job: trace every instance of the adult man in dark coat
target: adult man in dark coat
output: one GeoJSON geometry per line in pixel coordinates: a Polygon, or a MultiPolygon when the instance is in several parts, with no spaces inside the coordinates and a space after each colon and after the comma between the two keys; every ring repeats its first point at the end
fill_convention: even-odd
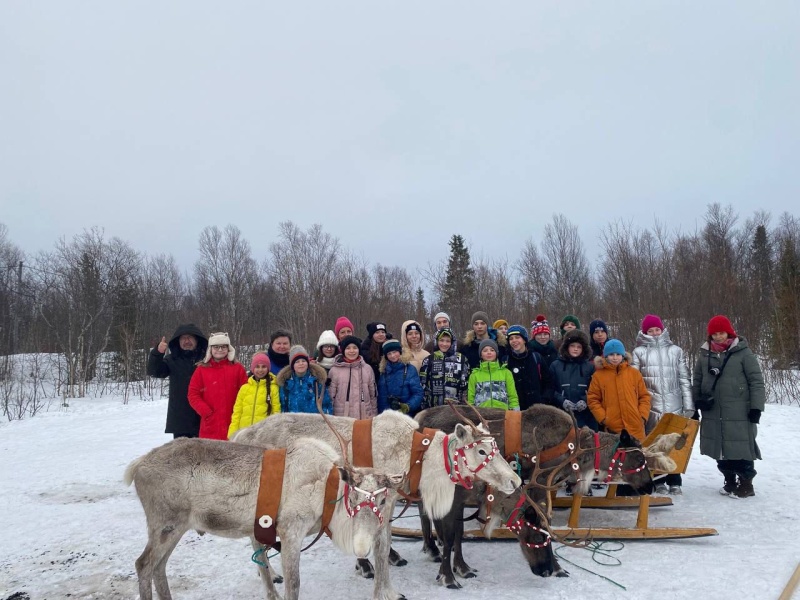
{"type": "Polygon", "coordinates": [[[198,437],[201,418],[188,403],[188,388],[196,364],[205,356],[208,346],[208,339],[198,327],[193,324],[183,324],[178,327],[168,343],[164,336],[158,346],[152,349],[148,359],[147,374],[154,377],[163,378],[169,377],[169,398],[165,433],[173,433],[174,438],[185,437],[198,437]]]}

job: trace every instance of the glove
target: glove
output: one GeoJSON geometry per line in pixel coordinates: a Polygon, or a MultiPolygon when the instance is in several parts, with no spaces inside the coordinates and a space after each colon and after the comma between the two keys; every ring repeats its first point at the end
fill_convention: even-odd
{"type": "Polygon", "coordinates": [[[564,410],[569,411],[574,411],[577,409],[577,405],[573,402],[569,400],[564,400],[562,406],[564,410]]]}
{"type": "Polygon", "coordinates": [[[408,414],[410,409],[409,404],[400,402],[397,400],[393,400],[391,403],[391,408],[404,414],[408,414]]]}
{"type": "Polygon", "coordinates": [[[748,413],[748,419],[750,423],[757,424],[760,422],[761,413],[762,411],[758,409],[750,409],[748,413]]]}
{"type": "Polygon", "coordinates": [[[586,401],[582,400],[579,400],[575,405],[575,410],[578,411],[583,411],[587,409],[587,405],[586,401]]]}

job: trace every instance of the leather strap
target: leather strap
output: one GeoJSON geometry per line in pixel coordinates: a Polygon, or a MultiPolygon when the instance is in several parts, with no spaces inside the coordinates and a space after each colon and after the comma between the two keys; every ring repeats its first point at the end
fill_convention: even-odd
{"type": "Polygon", "coordinates": [[[410,491],[409,495],[401,493],[407,500],[419,501],[419,486],[422,470],[422,462],[424,454],[431,446],[434,437],[438,431],[438,429],[424,428],[422,432],[414,431],[413,435],[409,469],[407,476],[410,491]]]}
{"type": "Polygon", "coordinates": [[[570,452],[569,447],[569,443],[574,443],[577,450],[577,431],[574,426],[571,426],[565,437],[558,445],[542,450],[539,456],[539,464],[541,465],[570,452]]]}
{"type": "Polygon", "coordinates": [[[280,542],[276,542],[277,532],[277,519],[282,493],[282,488],[285,466],[286,449],[278,449],[276,450],[267,450],[263,452],[260,480],[254,524],[254,535],[257,541],[269,548],[280,550],[280,542]]]}
{"type": "Polygon", "coordinates": [[[353,466],[371,468],[373,467],[372,446],[372,419],[364,419],[362,420],[357,420],[353,423],[352,438],[353,466]]]}
{"type": "Polygon", "coordinates": [[[522,412],[518,411],[506,411],[504,425],[504,455],[508,460],[515,455],[522,453],[522,412]]]}

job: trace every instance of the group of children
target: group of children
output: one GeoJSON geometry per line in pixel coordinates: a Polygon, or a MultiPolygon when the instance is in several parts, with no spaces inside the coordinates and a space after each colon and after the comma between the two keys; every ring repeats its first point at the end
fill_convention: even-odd
{"type": "MultiPolygon", "coordinates": [[[[361,419],[370,418],[386,410],[396,410],[412,416],[418,411],[450,401],[510,410],[524,410],[535,404],[551,404],[575,415],[577,425],[619,433],[624,429],[641,441],[667,412],[689,417],[695,414],[691,379],[683,350],[672,343],[659,316],[644,316],[632,355],[620,340],[610,338],[608,327],[600,318],[591,322],[588,337],[576,316],[567,315],[560,321],[561,339],[554,343],[546,317],[539,314],[528,329],[499,319],[490,326],[487,314],[479,311],[472,316],[472,327],[459,345],[446,312],[434,316],[435,332],[427,343],[421,324],[411,319],[402,324],[399,341],[393,337],[383,322],[369,322],[365,341],[354,336],[354,324],[345,317],[339,317],[333,330],[324,331],[319,338],[313,358],[301,345],[291,345],[291,333],[280,330],[271,336],[269,349],[252,357],[249,377],[242,365],[235,361],[235,351],[226,333],[212,334],[208,341],[208,351],[189,381],[188,400],[201,419],[200,438],[229,439],[235,432],[279,412],[318,412],[361,419]]],[[[656,491],[681,494],[681,475],[673,473],[656,491]]]]}

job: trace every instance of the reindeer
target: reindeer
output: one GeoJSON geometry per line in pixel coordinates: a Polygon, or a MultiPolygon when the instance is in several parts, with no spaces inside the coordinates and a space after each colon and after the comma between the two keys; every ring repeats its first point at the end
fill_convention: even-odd
{"type": "MultiPolygon", "coordinates": [[[[473,409],[480,417],[483,427],[488,429],[495,438],[502,453],[508,460],[517,462],[524,476],[531,477],[532,484],[505,497],[495,491],[493,495],[502,499],[486,511],[488,523],[483,531],[488,537],[502,519],[517,533],[522,551],[533,574],[544,577],[569,575],[559,565],[552,551],[551,538],[567,544],[563,537],[556,536],[550,527],[550,490],[569,477],[576,480],[575,493],[587,493],[596,470],[605,474],[614,463],[614,477],[620,477],[640,494],[652,494],[653,485],[640,444],[625,432],[619,435],[602,432],[596,435],[589,428],[577,429],[571,416],[564,411],[545,405],[536,405],[519,414],[521,422],[516,455],[511,457],[505,442],[512,436],[505,428],[506,411],[499,409],[473,409]],[[536,462],[537,472],[532,476],[535,461],[531,460],[549,449],[556,450],[543,455],[546,460],[536,462]]],[[[437,580],[453,590],[461,587],[453,574],[468,578],[476,576],[476,571],[465,562],[461,550],[461,540],[463,533],[463,510],[468,494],[460,490],[456,495],[451,513],[437,523],[436,528],[443,546],[444,556],[431,537],[431,523],[427,516],[422,514],[423,549],[434,562],[442,562],[437,580]],[[450,550],[454,553],[450,565],[450,550]]],[[[450,430],[464,418],[447,407],[435,407],[421,412],[415,417],[422,426],[450,430]]]]}
{"type": "MultiPolygon", "coordinates": [[[[161,600],[171,600],[166,574],[167,561],[182,536],[190,529],[231,538],[250,537],[254,549],[259,552],[263,546],[255,540],[254,529],[264,450],[253,446],[203,439],[176,439],[133,461],[125,470],[125,483],[134,483],[146,515],[149,541],[136,563],[141,600],[152,600],[152,584],[161,600]]],[[[317,439],[301,438],[287,443],[283,486],[274,526],[280,541],[286,600],[296,600],[299,595],[299,561],[303,537],[325,526],[322,520],[326,483],[339,456],[329,445],[317,439]]],[[[335,544],[345,552],[364,558],[373,550],[378,553],[386,542],[382,529],[391,516],[386,500],[403,481],[403,473],[388,476],[374,469],[346,466],[338,468],[340,480],[336,497],[343,500],[336,503],[327,527],[335,544]]],[[[280,600],[269,572],[269,564],[263,551],[264,564],[258,568],[269,600],[280,600]]],[[[273,526],[268,514],[257,521],[263,527],[273,526]]],[[[373,598],[385,598],[376,588],[373,598]]]]}
{"type": "MultiPolygon", "coordinates": [[[[474,476],[509,494],[521,484],[521,479],[498,453],[494,440],[472,424],[469,428],[460,423],[450,429],[452,436],[436,430],[429,444],[430,450],[421,457],[421,477],[419,481],[419,494],[429,515],[434,519],[442,518],[450,512],[458,485],[470,487],[474,476]],[[449,460],[457,467],[461,462],[460,472],[468,475],[457,475],[450,471],[449,460]]],[[[410,471],[412,440],[420,425],[416,421],[396,411],[386,411],[371,420],[372,463],[376,468],[393,472],[410,471]]],[[[238,432],[234,437],[234,441],[268,448],[284,446],[291,438],[310,436],[330,442],[332,434],[319,414],[280,413],[238,432]]],[[[384,590],[384,597],[393,599],[399,597],[388,584],[388,575],[391,529],[388,519],[384,526],[385,545],[376,545],[373,554],[375,562],[374,570],[368,560],[359,559],[357,568],[365,577],[375,576],[379,588],[384,590]]],[[[342,435],[352,440],[355,420],[347,417],[328,417],[334,428],[342,435]]],[[[391,512],[397,499],[397,495],[391,495],[386,512],[391,512]]],[[[393,564],[402,565],[406,562],[393,552],[393,564]]],[[[404,495],[412,492],[408,484],[403,489],[404,495]]],[[[357,457],[351,455],[354,462],[357,457]]]]}

